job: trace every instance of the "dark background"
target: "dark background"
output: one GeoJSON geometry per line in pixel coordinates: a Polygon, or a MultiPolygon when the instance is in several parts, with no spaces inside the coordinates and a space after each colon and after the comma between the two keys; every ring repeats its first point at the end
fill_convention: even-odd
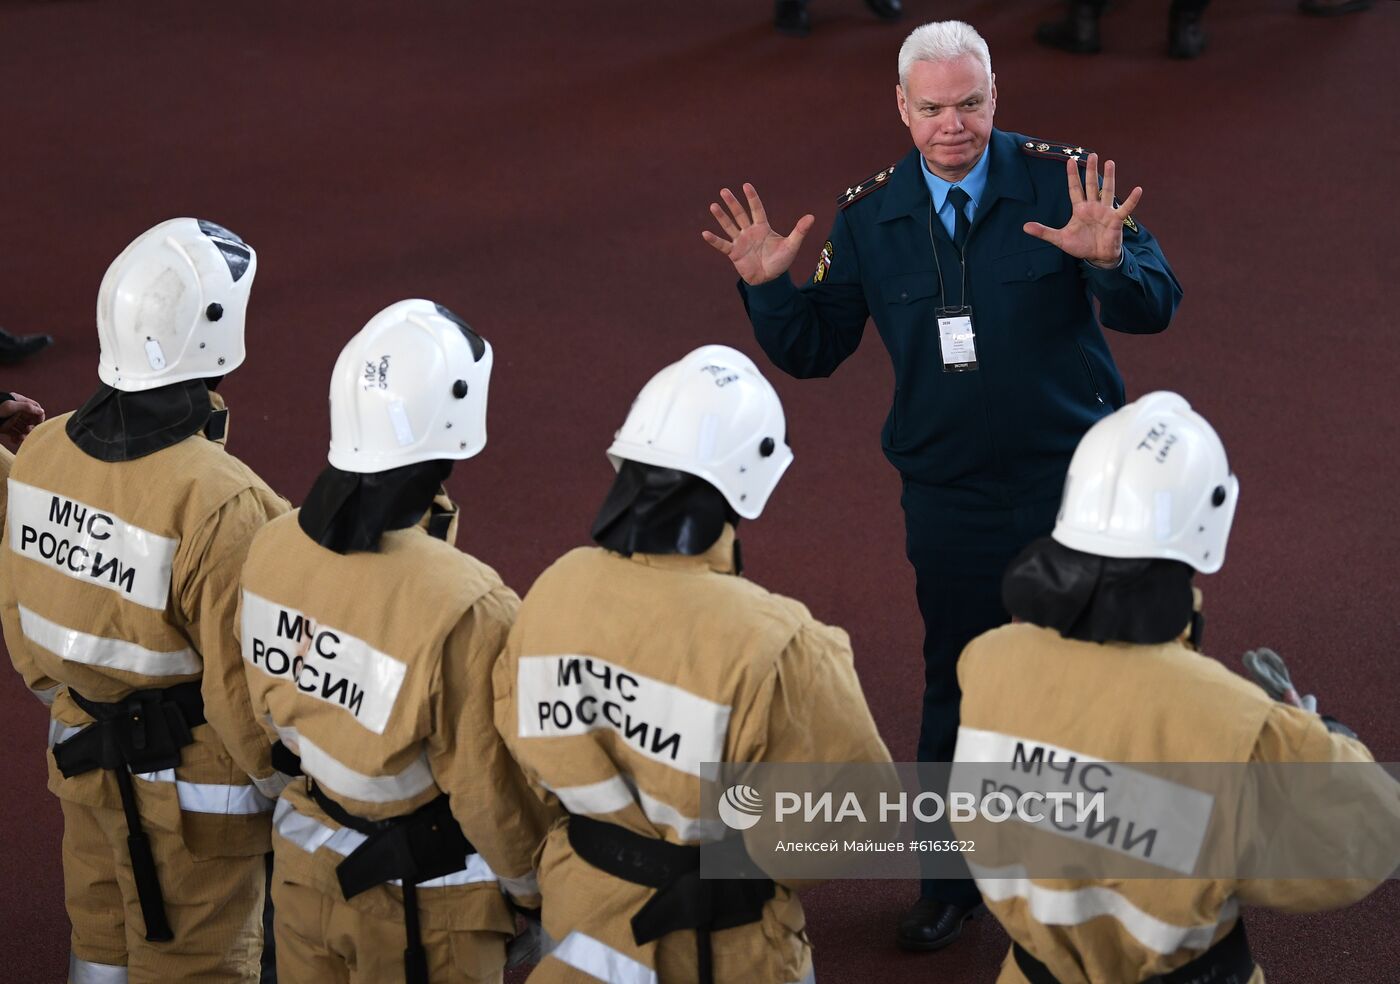
{"type": "MultiPolygon", "coordinates": [[[[1103,22],[1107,54],[1083,60],[1036,49],[1028,35],[1056,5],[1030,0],[909,0],[903,24],[878,23],[857,0],[813,0],[814,36],[801,42],[774,35],[767,0],[519,2],[96,3],[0,2],[0,326],[55,334],[57,346],[0,379],[58,414],[82,403],[96,383],[95,295],[106,265],[140,230],[179,214],[215,219],[243,235],[260,253],[244,365],[222,388],[233,409],[230,448],[296,503],[325,461],[328,375],[341,344],[375,312],[399,298],[424,295],[459,311],[495,345],[489,448],[451,480],[466,515],[459,544],[494,565],[521,594],[557,555],[582,542],[612,474],[602,454],[636,391],[652,372],[704,341],[738,345],[769,369],[743,316],[728,263],[699,239],[719,186],[753,180],[779,226],[813,210],[819,223],[793,270],[801,278],[813,267],[839,191],[897,160],[909,146],[893,105],[896,52],[906,32],[925,19],[960,17],[988,37],[999,82],[1000,126],[1096,149],[1119,162],[1120,189],[1146,188],[1137,217],[1159,237],[1187,295],[1166,335],[1110,339],[1132,396],[1162,387],[1180,391],[1218,427],[1243,490],[1225,570],[1205,579],[1209,650],[1234,665],[1243,650],[1267,643],[1286,655],[1299,683],[1360,733],[1381,760],[1400,757],[1396,700],[1398,496],[1396,170],[1400,155],[1400,4],[1329,22],[1299,17],[1291,0],[1218,1],[1208,13],[1210,50],[1194,64],[1165,59],[1166,0],[1117,0],[1103,22]]],[[[770,371],[786,405],[797,459],[760,520],[742,528],[749,576],[849,630],[868,698],[895,759],[914,757],[921,634],[905,557],[897,478],[877,449],[892,374],[874,331],[832,380],[800,382],[770,371]]],[[[0,735],[9,754],[0,805],[0,980],[60,981],[66,961],[58,805],[44,789],[44,711],[12,676],[0,683],[0,735]]],[[[914,957],[893,949],[893,922],[916,892],[911,883],[845,881],[810,892],[809,911],[820,981],[992,981],[1007,942],[985,918],[950,952],[914,957]]],[[[1398,890],[1393,882],[1357,908],[1317,917],[1250,913],[1250,931],[1271,982],[1396,981],[1398,890]]]]}

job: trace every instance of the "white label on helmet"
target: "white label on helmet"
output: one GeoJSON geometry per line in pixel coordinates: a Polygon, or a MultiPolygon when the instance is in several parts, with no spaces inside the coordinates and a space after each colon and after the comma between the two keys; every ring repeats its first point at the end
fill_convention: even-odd
{"type": "Polygon", "coordinates": [[[719,424],[718,416],[714,414],[707,414],[701,419],[696,454],[700,461],[707,461],[713,456],[715,449],[719,424]]]}
{"type": "Polygon", "coordinates": [[[410,421],[403,400],[393,400],[388,407],[388,413],[393,426],[396,438],[400,446],[408,446],[414,443],[415,439],[410,421]]]}
{"type": "Polygon", "coordinates": [[[1161,490],[1156,492],[1154,496],[1154,507],[1155,537],[1159,542],[1172,539],[1172,495],[1170,491],[1161,490]]]}
{"type": "Polygon", "coordinates": [[[154,339],[148,339],[145,344],[145,349],[147,356],[148,362],[152,370],[160,370],[166,367],[166,360],[164,356],[163,351],[158,341],[154,339]]]}

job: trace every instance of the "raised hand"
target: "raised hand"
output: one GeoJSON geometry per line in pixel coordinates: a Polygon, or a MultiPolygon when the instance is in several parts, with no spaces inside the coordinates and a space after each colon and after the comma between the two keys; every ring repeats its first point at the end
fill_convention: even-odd
{"type": "Polygon", "coordinates": [[[742,186],[748,201],[747,209],[728,188],[721,189],[720,195],[726,207],[712,202],[709,207],[725,236],[717,235],[707,230],[701,233],[705,241],[730,259],[739,275],[747,284],[754,286],[776,279],[789,269],[805,237],[815,223],[813,214],[803,215],[790,234],[783,236],[774,231],[769,224],[761,199],[752,184],[746,183],[742,186]]]}
{"type": "Polygon", "coordinates": [[[1100,192],[1098,176],[1098,154],[1089,154],[1084,180],[1081,185],[1076,160],[1067,160],[1067,172],[1072,214],[1065,227],[1056,230],[1033,221],[1022,226],[1026,233],[1056,246],[1071,256],[1107,267],[1117,265],[1121,256],[1123,227],[1142,197],[1142,187],[1136,187],[1121,205],[1114,207],[1116,175],[1115,162],[1105,161],[1103,185],[1100,192]]]}

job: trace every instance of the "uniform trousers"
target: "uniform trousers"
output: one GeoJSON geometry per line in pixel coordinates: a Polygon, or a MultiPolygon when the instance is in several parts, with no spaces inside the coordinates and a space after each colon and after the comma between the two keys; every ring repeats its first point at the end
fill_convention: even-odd
{"type": "MultiPolygon", "coordinates": [[[[1050,533],[1059,507],[1058,489],[1039,501],[1013,506],[951,504],[948,490],[921,484],[905,478],[901,503],[906,517],[906,554],[916,573],[916,595],[925,630],[923,653],[925,682],[917,760],[923,762],[951,762],[958,732],[961,693],[957,678],[957,660],[964,647],[977,635],[1010,621],[1001,599],[1001,582],[1008,565],[1030,541],[1050,533]]],[[[970,877],[963,879],[923,879],[922,896],[960,905],[974,905],[981,897],[970,877]]],[[[944,840],[952,834],[932,829],[920,835],[944,840]]]]}
{"type": "Polygon", "coordinates": [[[63,857],[66,907],[72,927],[69,984],[165,984],[197,981],[201,984],[257,984],[260,971],[265,874],[263,856],[196,859],[187,849],[181,834],[146,824],[173,941],[148,943],[127,846],[127,825],[122,810],[89,806],[61,799],[64,818],[63,857]]]}
{"type": "MultiPolygon", "coordinates": [[[[280,981],[290,984],[400,984],[404,981],[405,922],[401,919],[381,918],[361,910],[343,899],[287,878],[279,871],[274,871],[273,890],[277,972],[280,981]]],[[[494,931],[445,930],[424,922],[420,929],[430,982],[499,983],[503,978],[506,936],[494,931]]]]}

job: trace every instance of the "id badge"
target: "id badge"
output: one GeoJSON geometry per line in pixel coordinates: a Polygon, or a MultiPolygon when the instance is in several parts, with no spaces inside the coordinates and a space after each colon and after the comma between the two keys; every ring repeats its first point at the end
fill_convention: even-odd
{"type": "Polygon", "coordinates": [[[958,372],[975,371],[978,367],[975,345],[975,332],[970,305],[953,308],[941,308],[936,311],[939,331],[944,372],[958,372]]]}

